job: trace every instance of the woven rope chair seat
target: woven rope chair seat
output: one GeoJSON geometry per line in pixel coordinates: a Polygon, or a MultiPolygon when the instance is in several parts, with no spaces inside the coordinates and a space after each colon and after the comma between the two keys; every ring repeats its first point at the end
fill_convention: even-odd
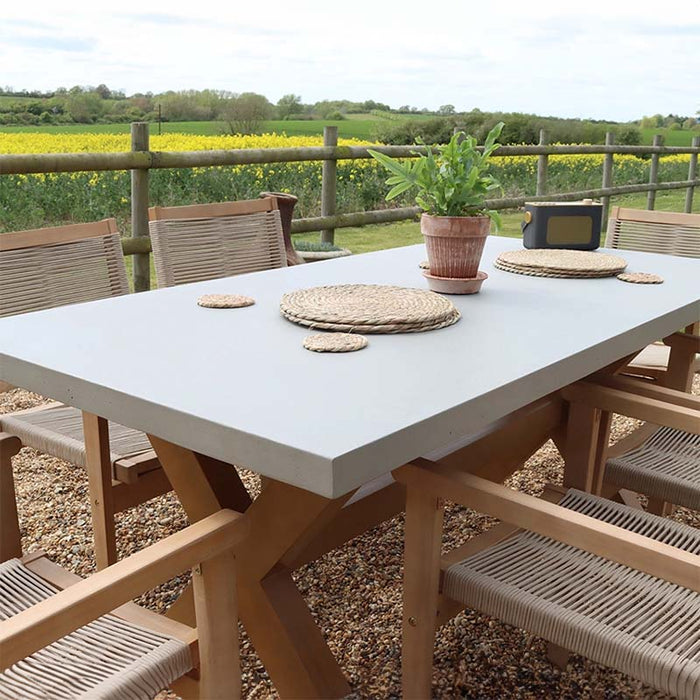
{"type": "MultiPolygon", "coordinates": [[[[467,606],[491,615],[595,661],[617,669],[678,698],[697,699],[700,695],[700,594],[531,532],[522,533],[471,556],[447,569],[443,593],[467,606]]],[[[700,553],[700,530],[574,490],[570,490],[560,505],[696,554],[700,553]]]]}
{"type": "Polygon", "coordinates": [[[669,428],[661,428],[656,431],[640,446],[618,457],[609,459],[606,464],[606,478],[616,485],[643,493],[657,499],[694,509],[700,511],[700,436],[669,428]]]}
{"type": "MultiPolygon", "coordinates": [[[[193,667],[189,647],[183,642],[130,623],[108,614],[88,624],[0,673],[0,697],[4,700],[36,700],[85,698],[111,700],[152,698],[193,667]]],[[[23,565],[18,559],[12,559],[0,564],[0,620],[5,620],[56,593],[56,589],[23,565]]]]}
{"type": "Polygon", "coordinates": [[[381,285],[358,285],[325,286],[299,290],[283,295],[280,305],[281,314],[290,321],[312,328],[350,332],[373,333],[395,333],[428,331],[449,326],[459,320],[460,314],[451,301],[433,292],[418,289],[381,285]]]}
{"type": "MultiPolygon", "coordinates": [[[[0,430],[13,434],[20,438],[25,445],[80,466],[86,466],[86,453],[83,435],[82,414],[80,410],[62,405],[58,405],[35,411],[14,414],[0,415],[0,430]]],[[[113,464],[119,459],[132,457],[152,449],[147,436],[140,431],[110,422],[109,428],[111,459],[113,464]]]]}
{"type": "MultiPolygon", "coordinates": [[[[661,369],[665,370],[667,368],[670,354],[670,347],[660,343],[653,343],[645,348],[630,362],[630,366],[641,366],[661,369]]],[[[696,354],[693,367],[696,372],[700,371],[700,354],[696,354]]]]}

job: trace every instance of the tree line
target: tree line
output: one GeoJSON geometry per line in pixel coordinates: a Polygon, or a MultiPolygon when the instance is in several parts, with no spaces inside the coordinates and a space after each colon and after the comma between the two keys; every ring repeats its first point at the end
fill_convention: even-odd
{"type": "Polygon", "coordinates": [[[418,137],[428,143],[446,143],[455,128],[463,129],[481,139],[496,122],[503,121],[507,124],[501,137],[503,143],[537,143],[540,129],[547,129],[550,142],[573,143],[603,143],[606,130],[615,132],[617,144],[638,144],[641,140],[640,128],[699,129],[696,118],[674,114],[646,116],[634,122],[622,123],[585,119],[565,119],[518,113],[483,112],[478,109],[459,113],[452,104],[442,105],[436,110],[405,105],[395,108],[377,101],[324,100],[305,104],[300,96],[292,93],[282,96],[274,105],[263,95],[252,92],[237,93],[217,90],[184,90],[159,93],[137,93],[129,96],[102,84],[95,87],[76,86],[44,92],[0,88],[0,125],[32,125],[114,123],[140,121],[217,121],[222,123],[222,129],[231,133],[249,134],[259,132],[264,122],[270,120],[313,120],[340,121],[352,114],[372,114],[378,118],[374,136],[381,142],[392,144],[413,144],[418,137]],[[406,119],[413,115],[430,115],[431,119],[406,119]]]}

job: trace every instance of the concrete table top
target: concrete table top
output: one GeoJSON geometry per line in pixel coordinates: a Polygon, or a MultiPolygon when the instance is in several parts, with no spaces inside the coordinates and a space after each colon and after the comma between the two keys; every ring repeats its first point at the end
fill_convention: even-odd
{"type": "Polygon", "coordinates": [[[451,296],[463,318],[451,327],[427,333],[369,336],[369,348],[349,354],[317,354],[303,349],[301,340],[313,331],[288,322],[279,313],[279,299],[287,291],[316,285],[354,283],[387,284],[428,288],[417,264],[427,256],[420,245],[171,288],[0,319],[0,379],[196,450],[328,497],[337,497],[400,465],[481,428],[515,410],[677,330],[700,318],[700,261],[669,256],[613,251],[629,260],[629,270],[659,273],[666,279],[662,285],[629,285],[614,279],[560,279],[529,277],[496,270],[492,263],[500,251],[521,248],[520,240],[490,237],[481,266],[490,275],[477,296],[451,296]],[[255,306],[229,310],[204,309],[195,300],[204,293],[240,293],[257,299],[255,306]]]}

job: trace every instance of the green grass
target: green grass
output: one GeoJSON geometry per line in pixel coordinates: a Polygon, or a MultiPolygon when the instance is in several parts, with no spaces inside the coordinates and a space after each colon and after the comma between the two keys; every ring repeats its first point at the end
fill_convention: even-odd
{"type": "Polygon", "coordinates": [[[665,128],[646,128],[640,129],[642,136],[642,145],[652,145],[654,135],[659,134],[663,135],[664,139],[664,145],[669,146],[691,146],[693,137],[700,136],[700,130],[672,130],[665,128]]]}
{"type": "MultiPolygon", "coordinates": [[[[335,244],[341,247],[350,249],[353,253],[362,253],[421,243],[423,240],[418,221],[401,222],[354,228],[337,229],[335,235],[335,244]]],[[[684,211],[685,191],[676,192],[657,192],[655,209],[663,211],[684,211]]],[[[502,229],[498,235],[515,238],[521,238],[520,223],[522,219],[522,212],[511,210],[502,212],[502,229]]],[[[635,194],[613,198],[611,206],[617,205],[631,208],[646,209],[646,194],[635,194]]],[[[295,240],[315,241],[319,240],[319,234],[310,233],[294,236],[295,240]]],[[[693,209],[694,213],[700,213],[700,197],[695,196],[693,209]]]]}
{"type": "MultiPolygon", "coordinates": [[[[347,119],[338,121],[318,120],[276,120],[263,122],[261,130],[266,133],[285,133],[290,136],[322,136],[324,125],[337,125],[340,138],[355,138],[367,141],[373,140],[374,131],[378,123],[386,120],[380,116],[369,114],[352,114],[347,119]]],[[[0,133],[20,133],[24,132],[55,133],[104,133],[115,134],[130,133],[130,123],[115,123],[113,124],[83,124],[7,126],[0,126],[0,133]]],[[[163,122],[161,126],[162,133],[181,133],[197,135],[219,135],[227,132],[226,123],[217,121],[193,121],[188,122],[163,122]]],[[[424,115],[394,115],[401,119],[411,119],[428,118],[424,115]]],[[[149,130],[151,135],[158,134],[158,123],[150,123],[149,130]]]]}

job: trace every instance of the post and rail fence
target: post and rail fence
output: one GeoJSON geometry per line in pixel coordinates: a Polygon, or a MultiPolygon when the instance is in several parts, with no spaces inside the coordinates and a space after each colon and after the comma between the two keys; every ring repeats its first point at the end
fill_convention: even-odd
{"type": "MultiPolygon", "coordinates": [[[[321,216],[293,220],[291,233],[320,232],[322,241],[333,243],[335,229],[415,219],[421,210],[416,206],[336,214],[336,166],[338,160],[369,159],[368,146],[337,146],[337,127],[324,127],[324,146],[316,147],[159,152],[149,150],[148,124],[135,122],[131,127],[131,152],[109,153],[0,154],[0,175],[95,171],[131,170],[131,208],[132,236],[123,240],[124,254],[134,256],[134,291],[150,289],[150,260],[151,246],[148,232],[149,173],[152,168],[190,168],[313,161],[323,161],[322,177],[321,216]]],[[[520,207],[527,201],[571,201],[586,198],[600,198],[603,203],[605,222],[611,196],[647,191],[647,209],[654,209],[656,191],[686,189],[684,211],[692,212],[694,188],[700,186],[697,169],[700,137],[695,136],[690,147],[668,147],[663,145],[662,137],[656,136],[652,146],[614,145],[612,133],[607,134],[605,145],[549,145],[546,133],[542,129],[538,145],[520,146],[500,146],[494,156],[538,156],[536,194],[532,195],[488,200],[488,207],[499,210],[520,207]],[[548,156],[565,154],[604,154],[601,188],[555,193],[547,193],[548,156]],[[615,154],[651,155],[649,183],[612,186],[613,160],[615,154]],[[686,181],[658,182],[658,162],[661,155],[690,154],[688,177],[686,181]]],[[[422,146],[373,146],[375,150],[394,157],[411,158],[424,150],[422,146]]]]}

